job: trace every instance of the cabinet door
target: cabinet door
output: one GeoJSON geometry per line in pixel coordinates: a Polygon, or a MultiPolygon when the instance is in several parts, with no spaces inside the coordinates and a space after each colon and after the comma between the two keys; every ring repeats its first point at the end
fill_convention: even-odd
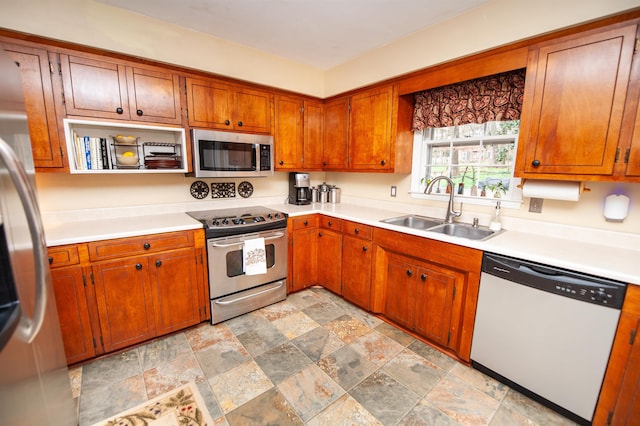
{"type": "Polygon", "coordinates": [[[159,254],[150,257],[149,268],[153,295],[156,334],[163,335],[196,324],[200,322],[197,268],[195,249],[183,249],[159,254]]]}
{"type": "Polygon", "coordinates": [[[276,120],[274,141],[275,147],[275,164],[276,170],[282,170],[299,169],[303,167],[303,146],[304,142],[303,123],[303,101],[298,98],[283,96],[276,96],[275,101],[275,112],[276,120]]]}
{"type": "Polygon", "coordinates": [[[322,169],[323,157],[323,105],[318,102],[304,101],[303,108],[304,112],[303,117],[304,122],[303,127],[304,131],[303,156],[304,160],[303,163],[305,170],[313,169],[318,170],[322,169]]]}
{"type": "Polygon", "coordinates": [[[388,170],[392,168],[391,156],[392,152],[391,134],[392,122],[392,86],[368,91],[352,96],[350,103],[350,128],[349,161],[350,169],[357,170],[388,170]]]}
{"type": "Polygon", "coordinates": [[[372,245],[371,241],[365,240],[347,235],[343,235],[343,242],[342,279],[342,293],[344,298],[361,307],[366,310],[370,310],[371,273],[372,245]]]}
{"type": "Polygon", "coordinates": [[[348,163],[349,125],[349,99],[345,97],[340,99],[329,102],[324,105],[323,150],[323,161],[322,165],[325,170],[344,170],[348,168],[348,163]]]}
{"type": "Polygon", "coordinates": [[[517,169],[533,176],[537,174],[564,175],[609,175],[613,172],[636,37],[636,26],[633,25],[547,45],[531,51],[527,73],[527,88],[523,108],[517,169]]]}
{"type": "Polygon", "coordinates": [[[235,129],[250,132],[267,133],[271,133],[271,113],[272,95],[268,92],[239,87],[236,87],[233,107],[234,113],[234,122],[233,124],[235,129]]]}
{"type": "Polygon", "coordinates": [[[393,321],[411,330],[414,330],[416,303],[416,287],[419,274],[416,266],[408,262],[397,256],[390,256],[388,263],[387,274],[387,279],[385,291],[387,295],[385,298],[384,315],[393,321]]]}
{"type": "Polygon", "coordinates": [[[456,290],[456,272],[448,271],[434,267],[427,268],[421,267],[418,272],[418,283],[416,295],[416,307],[415,328],[416,332],[434,342],[447,347],[451,340],[451,329],[453,300],[456,290]]]}
{"type": "Polygon", "coordinates": [[[48,55],[46,51],[25,46],[5,43],[1,43],[2,47],[19,66],[23,84],[23,89],[34,163],[35,169],[56,169],[65,170],[65,165],[63,160],[65,149],[64,145],[58,136],[58,132],[54,99],[50,72],[48,55]]]}
{"type": "Polygon", "coordinates": [[[141,257],[97,263],[92,266],[95,283],[96,296],[105,351],[108,352],[150,339],[156,335],[154,322],[153,301],[153,294],[150,283],[147,257],[141,257]]]}
{"type": "Polygon", "coordinates": [[[342,243],[342,233],[327,229],[320,229],[318,232],[318,284],[339,295],[342,295],[341,282],[342,243]]]}
{"type": "Polygon", "coordinates": [[[228,85],[211,80],[200,80],[186,77],[187,92],[188,120],[189,126],[227,130],[233,130],[231,107],[233,103],[232,99],[233,95],[232,88],[228,85]]]}
{"type": "Polygon", "coordinates": [[[128,95],[132,120],[157,123],[182,124],[178,75],[141,68],[127,67],[128,95]]]}
{"type": "Polygon", "coordinates": [[[94,357],[96,353],[96,347],[91,328],[83,275],[81,266],[57,268],[51,270],[53,290],[58,312],[58,316],[62,333],[62,337],[68,365],[94,357]]]}
{"type": "Polygon", "coordinates": [[[615,408],[613,417],[611,423],[613,425],[623,425],[632,424],[640,418],[640,319],[636,324],[632,345],[615,408]]]}
{"type": "Polygon", "coordinates": [[[126,120],[130,119],[125,66],[115,62],[61,54],[60,59],[65,101],[67,115],[126,120]]]}
{"type": "Polygon", "coordinates": [[[292,251],[293,255],[292,260],[292,291],[297,291],[308,287],[317,284],[317,243],[318,239],[316,226],[311,228],[295,230],[292,239],[292,251]]]}

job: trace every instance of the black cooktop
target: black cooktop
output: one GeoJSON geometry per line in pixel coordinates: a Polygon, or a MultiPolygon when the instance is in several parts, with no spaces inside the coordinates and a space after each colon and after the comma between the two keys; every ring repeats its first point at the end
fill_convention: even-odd
{"type": "Polygon", "coordinates": [[[274,229],[286,228],[288,215],[283,212],[259,206],[253,206],[249,207],[244,207],[225,209],[187,212],[188,215],[201,222],[206,230],[206,234],[207,238],[211,238],[242,234],[274,229]]]}

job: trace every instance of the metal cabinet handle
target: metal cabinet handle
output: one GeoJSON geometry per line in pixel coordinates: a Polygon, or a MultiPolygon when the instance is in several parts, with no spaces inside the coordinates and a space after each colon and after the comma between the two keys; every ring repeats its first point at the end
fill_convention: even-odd
{"type": "Polygon", "coordinates": [[[426,281],[427,277],[427,276],[426,274],[422,274],[420,278],[421,278],[422,281],[426,281]]]}
{"type": "Polygon", "coordinates": [[[124,111],[122,107],[117,107],[116,109],[116,113],[119,114],[123,114],[123,110],[124,111]]]}
{"type": "Polygon", "coordinates": [[[48,257],[48,260],[49,264],[52,264],[54,259],[52,257],[48,257]]]}
{"type": "Polygon", "coordinates": [[[537,160],[538,159],[532,161],[532,166],[535,167],[539,167],[541,163],[539,162],[541,161],[537,160]]]}
{"type": "Polygon", "coordinates": [[[143,111],[139,109],[136,111],[136,113],[138,116],[142,116],[143,115],[143,111]]]}
{"type": "Polygon", "coordinates": [[[408,269],[406,271],[407,276],[411,277],[413,273],[412,270],[408,269]]]}
{"type": "Polygon", "coordinates": [[[155,265],[157,266],[155,267],[160,267],[162,265],[162,261],[160,260],[156,260],[155,265]]]}
{"type": "Polygon", "coordinates": [[[16,333],[24,342],[31,343],[39,332],[44,321],[48,295],[47,290],[49,266],[43,227],[36,195],[32,187],[29,183],[29,178],[22,164],[8,144],[0,139],[0,158],[6,165],[8,173],[16,188],[21,203],[24,209],[33,248],[35,268],[35,298],[32,319],[22,315],[16,333]]]}
{"type": "Polygon", "coordinates": [[[355,234],[359,234],[359,229],[357,228],[355,228],[354,232],[355,234]]]}
{"type": "Polygon", "coordinates": [[[243,126],[243,122],[242,121],[238,121],[238,126],[241,127],[243,126]]]}
{"type": "Polygon", "coordinates": [[[144,243],[143,247],[145,250],[149,250],[151,246],[149,243],[144,243]]]}
{"type": "Polygon", "coordinates": [[[278,284],[274,287],[268,288],[264,290],[251,294],[243,296],[240,296],[234,299],[230,300],[216,300],[214,304],[223,305],[228,305],[260,295],[266,293],[276,290],[280,289],[284,284],[283,280],[273,284],[278,284]]]}
{"type": "Polygon", "coordinates": [[[224,124],[228,126],[229,124],[230,126],[230,120],[225,120],[224,124]]]}
{"type": "Polygon", "coordinates": [[[284,161],[280,160],[279,163],[280,166],[284,165],[284,161]]]}
{"type": "MultiPolygon", "coordinates": [[[[241,237],[227,240],[227,243],[216,242],[212,242],[211,245],[217,248],[225,248],[235,246],[241,244],[243,244],[245,240],[253,238],[251,235],[246,237],[241,237]]],[[[264,238],[265,241],[277,239],[284,237],[285,234],[281,232],[277,232],[272,235],[265,237],[264,238]]]]}
{"type": "Polygon", "coordinates": [[[306,220],[302,223],[306,226],[308,225],[308,221],[306,220]]]}
{"type": "Polygon", "coordinates": [[[363,252],[366,252],[368,250],[367,246],[363,246],[362,249],[363,252]]]}
{"type": "Polygon", "coordinates": [[[139,263],[135,265],[136,270],[140,270],[142,269],[142,265],[143,264],[139,263]]]}
{"type": "Polygon", "coordinates": [[[385,160],[381,160],[381,163],[380,163],[383,167],[386,163],[386,161],[385,160]]]}
{"type": "Polygon", "coordinates": [[[332,226],[332,221],[329,221],[328,224],[328,226],[332,226]]]}
{"type": "Polygon", "coordinates": [[[323,235],[322,232],[319,232],[318,235],[320,237],[324,236],[323,235]]]}

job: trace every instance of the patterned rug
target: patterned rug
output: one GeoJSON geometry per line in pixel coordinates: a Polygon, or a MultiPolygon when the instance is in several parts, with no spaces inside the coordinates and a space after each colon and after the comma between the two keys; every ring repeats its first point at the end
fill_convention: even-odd
{"type": "Polygon", "coordinates": [[[175,389],[110,418],[94,424],[93,426],[136,426],[140,425],[157,426],[213,426],[213,421],[197,388],[192,382],[175,389]]]}

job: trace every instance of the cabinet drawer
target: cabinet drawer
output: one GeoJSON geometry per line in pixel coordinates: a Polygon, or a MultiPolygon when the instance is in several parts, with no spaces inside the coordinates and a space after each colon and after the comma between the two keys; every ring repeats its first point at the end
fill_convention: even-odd
{"type": "Polygon", "coordinates": [[[53,268],[74,265],[79,264],[79,254],[77,246],[73,245],[67,246],[60,246],[52,247],[48,248],[49,265],[53,268]]]}
{"type": "Polygon", "coordinates": [[[304,216],[296,217],[291,219],[292,223],[292,227],[294,231],[297,230],[307,228],[317,227],[319,223],[318,215],[306,215],[304,216]]]}
{"type": "Polygon", "coordinates": [[[156,252],[193,246],[193,232],[176,232],[143,236],[100,241],[88,244],[90,261],[94,261],[124,257],[156,252]]]}
{"type": "Polygon", "coordinates": [[[332,217],[321,215],[320,218],[320,223],[323,228],[332,229],[333,229],[340,232],[343,228],[343,222],[341,219],[337,219],[332,217]]]}
{"type": "Polygon", "coordinates": [[[343,233],[346,235],[350,235],[355,236],[359,238],[370,240],[372,239],[373,227],[359,223],[354,222],[344,221],[343,224],[343,233]]]}

